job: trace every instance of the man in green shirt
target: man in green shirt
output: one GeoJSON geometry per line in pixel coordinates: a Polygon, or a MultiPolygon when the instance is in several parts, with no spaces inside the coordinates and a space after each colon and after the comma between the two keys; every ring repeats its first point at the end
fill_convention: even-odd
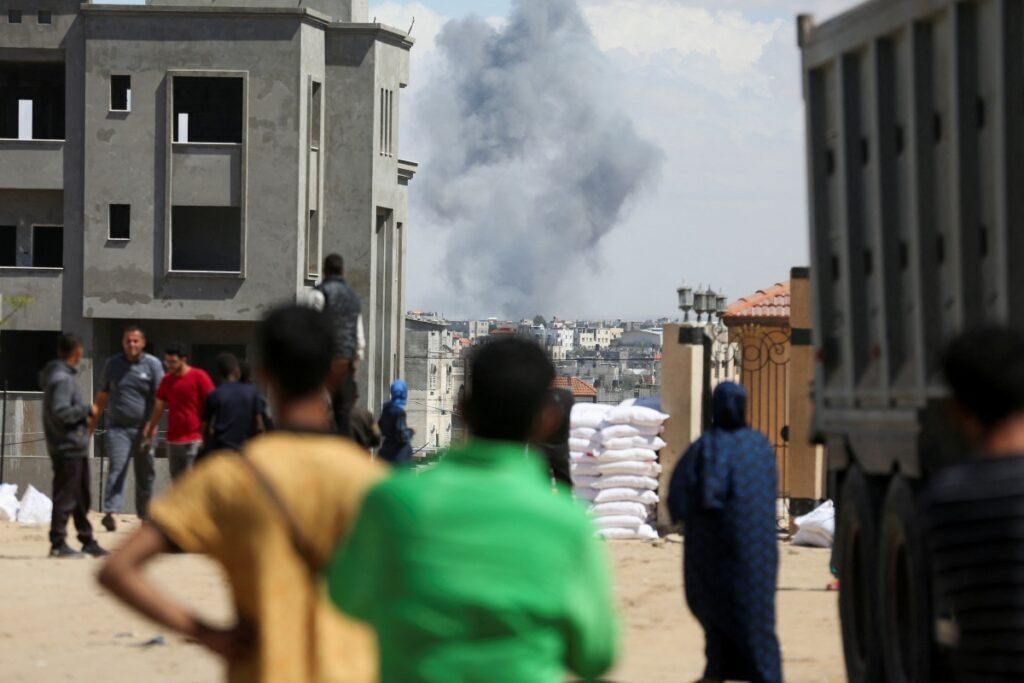
{"type": "Polygon", "coordinates": [[[555,374],[540,346],[526,340],[508,339],[485,344],[472,362],[470,389],[462,407],[472,437],[466,445],[453,448],[437,466],[421,475],[407,470],[376,486],[367,496],[351,538],[336,553],[328,572],[331,598],[346,614],[373,625],[380,641],[381,683],[552,683],[564,681],[567,670],[585,679],[598,678],[613,665],[617,648],[617,620],[613,611],[606,559],[585,512],[565,492],[553,493],[546,461],[526,447],[526,442],[542,443],[557,426],[557,411],[545,409],[545,396],[555,374]]]}

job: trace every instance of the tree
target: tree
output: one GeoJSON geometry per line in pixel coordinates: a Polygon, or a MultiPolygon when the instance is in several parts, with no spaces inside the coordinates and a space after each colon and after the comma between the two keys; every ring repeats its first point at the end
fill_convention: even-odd
{"type": "Polygon", "coordinates": [[[6,307],[9,311],[0,318],[0,328],[3,328],[12,317],[20,311],[30,306],[34,303],[34,297],[30,296],[9,296],[7,297],[0,297],[0,304],[6,303],[6,307]]]}
{"type": "Polygon", "coordinates": [[[534,316],[533,321],[534,325],[545,325],[547,320],[541,315],[539,314],[534,316]]]}

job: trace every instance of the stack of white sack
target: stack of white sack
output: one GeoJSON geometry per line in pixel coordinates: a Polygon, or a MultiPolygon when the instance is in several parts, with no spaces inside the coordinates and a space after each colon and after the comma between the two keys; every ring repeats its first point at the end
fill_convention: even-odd
{"type": "Polygon", "coordinates": [[[592,485],[598,492],[592,499],[590,510],[601,535],[610,539],[656,539],[657,533],[648,522],[659,499],[657,491],[662,468],[658,460],[658,452],[667,445],[660,436],[667,415],[650,408],[635,406],[630,401],[607,411],[600,434],[601,448],[596,454],[598,478],[592,485]]]}
{"type": "Polygon", "coordinates": [[[572,409],[570,419],[570,436],[569,440],[570,456],[570,466],[574,489],[577,496],[586,500],[594,500],[599,490],[594,486],[600,477],[598,456],[601,449],[601,430],[605,416],[612,408],[608,405],[588,403],[576,403],[572,409]]]}

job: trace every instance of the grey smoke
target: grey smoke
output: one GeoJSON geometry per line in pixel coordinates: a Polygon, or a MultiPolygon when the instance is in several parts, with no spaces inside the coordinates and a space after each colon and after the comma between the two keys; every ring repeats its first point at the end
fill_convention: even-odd
{"type": "Polygon", "coordinates": [[[530,315],[538,312],[553,313],[550,300],[571,269],[592,268],[595,278],[613,275],[599,272],[595,250],[601,239],[616,227],[639,190],[654,179],[662,159],[658,149],[639,135],[617,99],[614,71],[597,46],[575,0],[514,0],[508,21],[498,29],[476,17],[448,22],[436,40],[444,67],[434,81],[425,85],[418,128],[425,136],[426,162],[414,189],[420,211],[427,210],[431,222],[446,233],[446,261],[440,270],[448,280],[448,310],[530,315]]]}

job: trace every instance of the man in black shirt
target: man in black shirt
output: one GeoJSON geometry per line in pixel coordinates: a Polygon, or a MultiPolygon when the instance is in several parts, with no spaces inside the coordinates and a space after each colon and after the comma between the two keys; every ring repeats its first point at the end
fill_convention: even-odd
{"type": "Polygon", "coordinates": [[[248,439],[263,430],[261,425],[260,404],[257,389],[251,384],[239,382],[240,372],[238,359],[231,353],[222,353],[217,358],[218,373],[221,383],[206,399],[203,417],[202,433],[204,437],[203,455],[220,450],[239,450],[248,439]]]}
{"type": "Polygon", "coordinates": [[[990,328],[970,331],[952,343],[944,357],[944,371],[952,393],[954,413],[975,456],[938,472],[930,482],[926,498],[935,608],[944,644],[952,647],[952,658],[958,681],[1024,680],[1024,572],[1020,561],[1024,554],[1024,444],[1024,336],[1010,329],[990,328]]]}

